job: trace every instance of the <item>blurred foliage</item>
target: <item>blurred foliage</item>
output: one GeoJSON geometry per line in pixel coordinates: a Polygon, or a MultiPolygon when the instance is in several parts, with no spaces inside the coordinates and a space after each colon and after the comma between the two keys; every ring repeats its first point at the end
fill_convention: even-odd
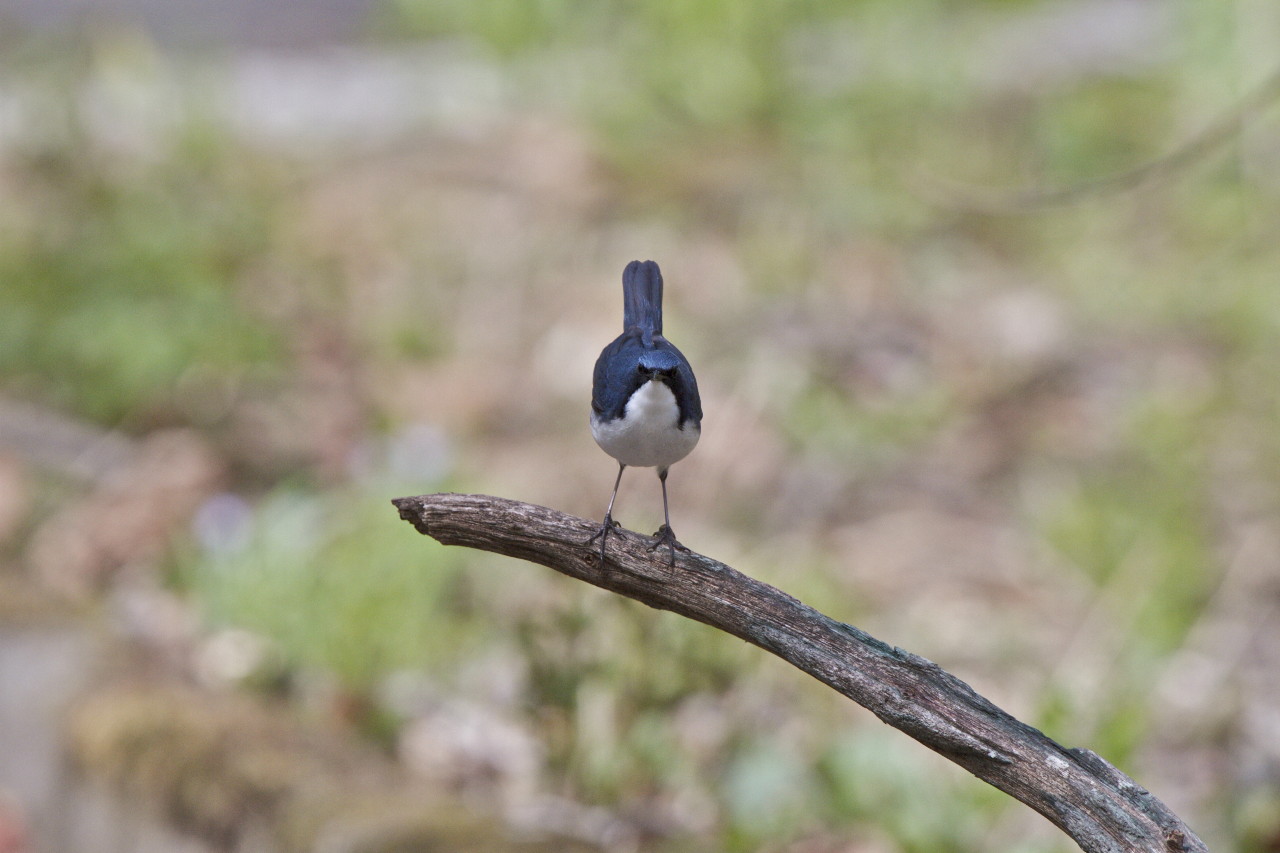
{"type": "Polygon", "coordinates": [[[225,545],[202,556],[193,553],[178,565],[178,580],[199,599],[214,626],[240,626],[270,639],[288,665],[333,674],[347,690],[369,694],[385,674],[413,667],[439,667],[476,649],[484,628],[474,617],[474,606],[458,558],[441,549],[423,549],[418,541],[399,536],[398,519],[386,510],[384,496],[337,490],[318,495],[285,487],[262,501],[225,545]]]}
{"type": "Polygon", "coordinates": [[[231,378],[279,356],[279,333],[248,310],[233,285],[266,248],[268,208],[257,188],[260,177],[243,173],[214,128],[193,124],[185,137],[156,156],[119,164],[87,144],[86,115],[73,109],[65,93],[52,89],[41,94],[51,99],[58,121],[45,129],[43,144],[18,153],[24,204],[6,208],[7,227],[0,229],[0,265],[6,285],[0,291],[0,368],[10,389],[111,424],[164,409],[181,380],[195,372],[231,378]]]}

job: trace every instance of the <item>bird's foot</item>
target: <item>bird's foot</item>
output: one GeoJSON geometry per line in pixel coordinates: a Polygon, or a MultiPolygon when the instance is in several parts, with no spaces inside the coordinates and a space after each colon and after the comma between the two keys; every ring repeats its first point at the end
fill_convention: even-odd
{"type": "Polygon", "coordinates": [[[590,545],[598,539],[600,540],[600,550],[599,552],[600,562],[603,563],[605,558],[605,551],[607,540],[609,533],[621,526],[607,513],[602,524],[583,545],[590,545]]]}
{"type": "Polygon", "coordinates": [[[678,542],[672,529],[667,524],[663,524],[654,535],[654,541],[649,545],[649,550],[653,551],[664,545],[668,546],[669,554],[669,565],[674,569],[675,561],[675,552],[677,548],[681,550],[689,550],[684,546],[678,542]]]}

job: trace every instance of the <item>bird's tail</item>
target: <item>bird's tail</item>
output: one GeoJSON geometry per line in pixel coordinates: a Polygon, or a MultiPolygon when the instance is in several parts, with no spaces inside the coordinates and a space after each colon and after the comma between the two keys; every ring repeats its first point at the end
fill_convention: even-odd
{"type": "Polygon", "coordinates": [[[637,327],[646,335],[662,333],[662,310],[663,280],[658,264],[652,261],[631,261],[625,269],[623,275],[624,305],[624,331],[637,327]]]}

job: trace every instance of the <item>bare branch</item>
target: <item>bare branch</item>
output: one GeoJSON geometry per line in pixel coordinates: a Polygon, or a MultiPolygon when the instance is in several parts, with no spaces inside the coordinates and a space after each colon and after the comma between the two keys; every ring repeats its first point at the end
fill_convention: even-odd
{"type": "Polygon", "coordinates": [[[884,721],[1044,815],[1090,853],[1208,851],[1198,837],[1159,800],[1099,756],[1087,750],[1066,748],[992,704],[963,682],[924,658],[888,645],[858,629],[829,618],[771,586],[752,579],[723,564],[693,552],[679,552],[674,570],[648,550],[649,539],[622,529],[610,537],[607,561],[602,565],[595,549],[582,545],[598,524],[544,507],[484,495],[440,494],[394,499],[402,518],[443,544],[470,547],[527,560],[663,610],[669,610],[734,635],[779,656],[868,709],[884,721]]]}

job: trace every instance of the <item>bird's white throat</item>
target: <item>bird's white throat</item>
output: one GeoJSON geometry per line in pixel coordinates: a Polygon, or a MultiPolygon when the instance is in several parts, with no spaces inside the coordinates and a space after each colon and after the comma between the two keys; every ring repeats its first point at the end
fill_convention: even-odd
{"type": "Polygon", "coordinates": [[[695,446],[700,436],[700,428],[691,422],[686,422],[683,429],[679,426],[679,409],[673,393],[665,383],[651,379],[634,392],[626,404],[623,416],[609,421],[593,416],[591,422],[593,436],[603,450],[624,465],[642,467],[667,467],[684,458],[695,446]]]}

